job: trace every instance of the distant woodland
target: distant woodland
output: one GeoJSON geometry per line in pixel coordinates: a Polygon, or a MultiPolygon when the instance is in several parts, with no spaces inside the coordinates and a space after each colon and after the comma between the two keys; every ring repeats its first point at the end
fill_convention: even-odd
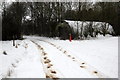
{"type": "MultiPolygon", "coordinates": [[[[115,33],[111,35],[115,36],[119,36],[120,34],[120,2],[98,2],[94,3],[90,2],[17,2],[9,3],[3,2],[2,5],[2,38],[3,40],[22,39],[22,36],[25,35],[36,35],[50,37],[58,37],[60,36],[56,34],[59,32],[57,32],[56,28],[60,23],[64,23],[64,20],[83,21],[92,21],[105,22],[110,24],[113,28],[115,32],[115,33]]],[[[65,24],[64,26],[70,26],[65,24]]],[[[76,37],[78,37],[78,34],[76,34],[76,37]]],[[[68,29],[67,29],[67,30],[71,31],[68,29]]]]}

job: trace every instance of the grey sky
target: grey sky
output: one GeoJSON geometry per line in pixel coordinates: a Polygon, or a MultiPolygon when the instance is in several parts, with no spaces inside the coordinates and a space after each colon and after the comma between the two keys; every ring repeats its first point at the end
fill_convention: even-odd
{"type": "Polygon", "coordinates": [[[68,1],[75,2],[79,2],[77,1],[84,2],[100,2],[98,1],[103,2],[119,2],[120,0],[0,0],[0,2],[7,1],[13,1],[26,2],[57,2],[55,1],[64,2],[70,2],[68,1]]]}

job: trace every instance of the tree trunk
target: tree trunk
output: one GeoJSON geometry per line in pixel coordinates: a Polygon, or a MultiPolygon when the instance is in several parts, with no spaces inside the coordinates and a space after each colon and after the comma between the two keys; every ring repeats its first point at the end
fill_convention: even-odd
{"type": "Polygon", "coordinates": [[[15,36],[13,34],[13,46],[15,46],[15,36]]]}

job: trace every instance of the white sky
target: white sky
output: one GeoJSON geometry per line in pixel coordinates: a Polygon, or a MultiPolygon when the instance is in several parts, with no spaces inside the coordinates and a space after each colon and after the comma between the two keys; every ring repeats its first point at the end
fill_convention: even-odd
{"type": "Polygon", "coordinates": [[[57,2],[55,1],[64,2],[70,2],[68,1],[76,2],[80,1],[81,2],[91,2],[89,1],[96,2],[100,1],[105,2],[116,2],[120,1],[120,0],[0,0],[0,2],[6,1],[9,2],[13,1],[14,3],[14,1],[27,2],[57,2]]]}
{"type": "Polygon", "coordinates": [[[14,2],[16,0],[7,0],[7,2],[14,2]]]}

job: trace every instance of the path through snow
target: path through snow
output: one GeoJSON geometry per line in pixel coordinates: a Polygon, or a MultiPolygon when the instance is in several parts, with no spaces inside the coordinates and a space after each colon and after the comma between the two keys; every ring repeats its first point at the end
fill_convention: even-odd
{"type": "Polygon", "coordinates": [[[67,40],[61,40],[51,39],[43,37],[25,37],[28,39],[22,40],[17,40],[16,43],[17,44],[14,48],[12,45],[12,41],[4,41],[1,43],[0,44],[2,45],[2,49],[0,53],[0,78],[52,78],[56,79],[63,78],[117,78],[118,76],[118,38],[116,37],[110,37],[100,38],[93,40],[74,41],[70,42],[67,40]]]}

